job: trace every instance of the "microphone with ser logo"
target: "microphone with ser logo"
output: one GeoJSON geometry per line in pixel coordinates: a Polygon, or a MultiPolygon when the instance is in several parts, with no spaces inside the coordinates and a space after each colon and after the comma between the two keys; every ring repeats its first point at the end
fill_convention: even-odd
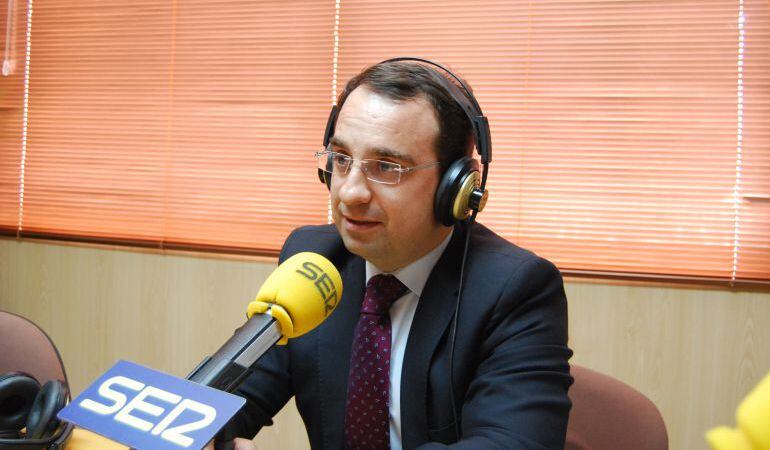
{"type": "Polygon", "coordinates": [[[303,335],[316,327],[332,313],[342,295],[342,282],[339,272],[329,260],[317,253],[303,252],[290,257],[276,268],[261,287],[254,301],[249,304],[247,312],[248,321],[235,331],[234,335],[213,355],[206,358],[187,376],[187,380],[228,392],[234,391],[248,374],[252,365],[272,346],[286,344],[289,339],[303,335]]]}

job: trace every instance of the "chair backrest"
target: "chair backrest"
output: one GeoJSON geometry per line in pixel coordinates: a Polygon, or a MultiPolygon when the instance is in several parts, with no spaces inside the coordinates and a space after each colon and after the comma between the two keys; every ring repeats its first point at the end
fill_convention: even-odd
{"type": "Polygon", "coordinates": [[[57,379],[67,383],[67,379],[62,360],[54,344],[45,332],[32,322],[20,316],[0,310],[0,375],[8,372],[17,371],[24,372],[36,378],[39,383],[43,384],[47,381],[57,379]]]}
{"type": "Polygon", "coordinates": [[[668,439],[665,424],[660,413],[654,404],[640,392],[616,379],[583,367],[572,365],[571,370],[574,382],[569,392],[573,405],[570,413],[565,450],[668,450],[668,439]]]}

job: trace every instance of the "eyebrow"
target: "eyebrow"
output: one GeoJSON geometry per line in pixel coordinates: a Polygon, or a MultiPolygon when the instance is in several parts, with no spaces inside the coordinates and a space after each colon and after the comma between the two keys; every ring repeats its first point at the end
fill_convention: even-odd
{"type": "MultiPolygon", "coordinates": [[[[414,159],[410,156],[396,150],[386,147],[375,147],[370,149],[377,157],[387,157],[400,160],[410,165],[414,165],[415,163],[414,159]]],[[[349,148],[344,141],[334,136],[329,141],[331,145],[345,149],[349,148]]]]}

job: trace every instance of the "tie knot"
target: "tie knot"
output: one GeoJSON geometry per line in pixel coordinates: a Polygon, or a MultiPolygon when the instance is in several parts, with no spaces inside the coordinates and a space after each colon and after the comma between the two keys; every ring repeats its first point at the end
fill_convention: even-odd
{"type": "Polygon", "coordinates": [[[409,289],[395,277],[387,274],[380,274],[371,278],[367,283],[365,295],[361,310],[362,313],[366,313],[380,315],[386,315],[391,305],[409,289]]]}

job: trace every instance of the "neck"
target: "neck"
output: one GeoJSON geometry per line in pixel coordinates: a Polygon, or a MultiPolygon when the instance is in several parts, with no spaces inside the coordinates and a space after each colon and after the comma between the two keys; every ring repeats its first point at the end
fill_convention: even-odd
{"type": "Polygon", "coordinates": [[[449,237],[452,233],[454,227],[442,227],[440,234],[437,234],[432,246],[430,246],[425,248],[422,252],[411,255],[409,259],[407,260],[397,262],[382,260],[378,261],[373,259],[367,261],[376,267],[381,271],[387,273],[393,273],[418,261],[435,250],[446,242],[448,244],[449,237]]]}

